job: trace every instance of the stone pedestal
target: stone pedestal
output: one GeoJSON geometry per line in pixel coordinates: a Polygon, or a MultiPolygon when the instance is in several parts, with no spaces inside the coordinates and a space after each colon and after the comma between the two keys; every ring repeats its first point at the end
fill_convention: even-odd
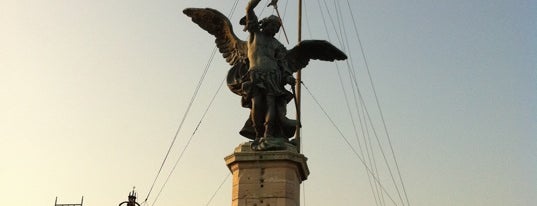
{"type": "Polygon", "coordinates": [[[300,183],[305,180],[309,174],[309,170],[306,163],[307,158],[297,152],[296,147],[289,144],[287,150],[271,151],[253,151],[250,147],[250,143],[243,143],[237,147],[233,153],[225,158],[226,163],[233,175],[232,206],[299,206],[300,200],[300,183]]]}

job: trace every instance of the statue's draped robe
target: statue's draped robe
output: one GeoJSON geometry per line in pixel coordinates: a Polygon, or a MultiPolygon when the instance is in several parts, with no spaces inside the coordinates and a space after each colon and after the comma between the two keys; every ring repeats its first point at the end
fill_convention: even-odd
{"type": "MultiPolygon", "coordinates": [[[[229,89],[234,93],[241,96],[241,103],[242,107],[252,109],[251,98],[256,92],[266,92],[262,90],[264,90],[266,86],[261,82],[254,84],[251,83],[251,79],[249,73],[249,67],[248,63],[237,63],[228,71],[227,78],[227,84],[229,89]],[[247,87],[243,86],[245,85],[250,85],[247,87]]],[[[281,123],[275,124],[281,127],[277,129],[274,135],[275,137],[286,138],[288,139],[295,135],[296,126],[284,124],[280,122],[283,120],[279,119],[277,120],[281,123]]],[[[250,115],[239,133],[243,136],[249,139],[254,140],[256,136],[255,130],[253,126],[253,122],[250,115]]],[[[276,97],[276,102],[282,102],[286,105],[290,101],[291,101],[294,95],[282,87],[279,91],[276,97]]],[[[280,109],[286,109],[284,108],[277,108],[280,109]]]]}

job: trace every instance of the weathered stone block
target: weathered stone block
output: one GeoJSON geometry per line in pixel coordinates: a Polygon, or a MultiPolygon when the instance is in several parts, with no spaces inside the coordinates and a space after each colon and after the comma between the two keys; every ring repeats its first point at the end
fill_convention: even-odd
{"type": "Polygon", "coordinates": [[[227,165],[233,174],[232,206],[298,206],[300,201],[300,183],[308,177],[309,173],[306,162],[307,159],[301,154],[297,153],[295,148],[291,147],[287,150],[273,151],[254,151],[250,149],[249,143],[239,145],[236,149],[234,153],[225,158],[227,165]]]}

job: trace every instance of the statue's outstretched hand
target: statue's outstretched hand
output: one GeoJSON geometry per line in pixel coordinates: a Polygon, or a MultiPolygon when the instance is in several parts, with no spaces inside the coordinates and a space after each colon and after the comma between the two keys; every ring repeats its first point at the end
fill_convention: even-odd
{"type": "Polygon", "coordinates": [[[247,11],[252,10],[259,4],[261,0],[250,0],[249,4],[248,4],[246,9],[247,11]]]}

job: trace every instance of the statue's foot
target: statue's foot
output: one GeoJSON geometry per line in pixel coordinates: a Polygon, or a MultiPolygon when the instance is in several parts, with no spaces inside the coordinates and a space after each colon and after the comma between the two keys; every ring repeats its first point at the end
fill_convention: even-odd
{"type": "Polygon", "coordinates": [[[264,151],[279,150],[283,150],[287,148],[286,145],[285,140],[282,138],[266,137],[262,137],[264,138],[254,140],[254,141],[251,145],[252,149],[256,151],[264,151]]]}
{"type": "Polygon", "coordinates": [[[258,150],[255,148],[258,148],[260,143],[261,138],[260,137],[257,137],[252,141],[251,145],[251,149],[254,150],[258,150]]]}
{"type": "Polygon", "coordinates": [[[294,139],[292,139],[288,142],[291,144],[295,146],[297,146],[297,142],[295,137],[294,139]]]}

